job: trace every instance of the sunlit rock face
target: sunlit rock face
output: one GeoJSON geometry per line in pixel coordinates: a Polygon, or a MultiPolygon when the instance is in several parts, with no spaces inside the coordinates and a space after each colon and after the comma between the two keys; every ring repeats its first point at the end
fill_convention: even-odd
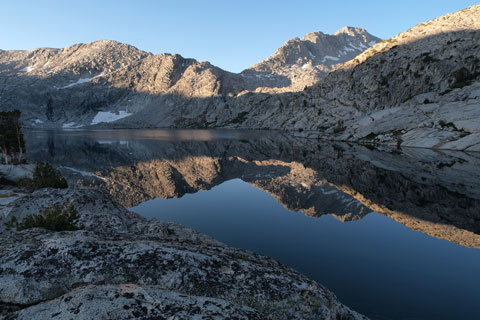
{"type": "Polygon", "coordinates": [[[34,148],[29,149],[29,156],[33,159],[48,161],[61,166],[64,174],[73,180],[81,180],[84,185],[95,185],[105,189],[118,201],[129,208],[156,197],[162,198],[181,197],[185,194],[209,189],[231,179],[239,178],[269,193],[289,210],[302,212],[313,217],[330,214],[345,222],[360,219],[373,210],[391,217],[410,228],[470,247],[480,247],[480,198],[479,173],[480,159],[475,153],[441,152],[424,149],[379,149],[321,142],[272,134],[259,138],[244,140],[174,141],[163,141],[144,139],[149,131],[136,131],[137,137],[131,135],[129,140],[106,139],[100,136],[95,138],[53,136],[32,138],[34,148]]]}
{"type": "Polygon", "coordinates": [[[271,56],[242,72],[241,75],[253,82],[272,82],[270,86],[262,85],[257,87],[256,92],[277,92],[302,91],[306,86],[310,86],[316,83],[337,66],[351,59],[382,40],[368,33],[365,29],[352,27],[345,27],[330,35],[319,31],[309,33],[302,38],[290,39],[271,56]],[[285,85],[280,84],[283,77],[285,85]]]}

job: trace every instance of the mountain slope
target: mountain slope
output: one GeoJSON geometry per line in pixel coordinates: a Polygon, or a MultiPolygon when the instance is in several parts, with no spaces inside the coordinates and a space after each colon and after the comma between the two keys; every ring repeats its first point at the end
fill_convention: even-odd
{"type": "Polygon", "coordinates": [[[5,110],[17,108],[23,112],[24,123],[54,127],[63,124],[64,127],[74,127],[79,125],[94,124],[102,120],[118,119],[138,111],[151,104],[162,106],[158,98],[164,95],[176,95],[187,98],[209,97],[238,91],[235,86],[242,86],[242,78],[238,75],[232,74],[213,66],[207,62],[198,62],[193,59],[185,59],[178,55],[165,54],[153,55],[130,46],[113,41],[102,40],[87,44],[81,44],[61,49],[38,49],[30,51],[0,51],[0,109],[5,110]]]}
{"type": "Polygon", "coordinates": [[[350,61],[339,66],[316,84],[302,92],[264,97],[254,107],[242,110],[248,114],[240,125],[226,125],[232,127],[257,128],[277,128],[300,131],[302,136],[368,143],[388,144],[399,147],[403,146],[474,151],[480,151],[480,4],[461,11],[443,16],[415,27],[389,40],[382,41],[350,61]]]}
{"type": "Polygon", "coordinates": [[[312,100],[326,99],[329,104],[351,107],[360,112],[361,116],[342,119],[344,131],[340,134],[339,139],[346,140],[368,140],[405,146],[453,149],[457,150],[480,151],[480,4],[461,11],[443,16],[428,22],[420,24],[404,33],[374,46],[351,61],[346,63],[330,74],[317,85],[307,91],[312,100]]]}
{"type": "Polygon", "coordinates": [[[419,94],[433,91],[441,93],[449,89],[457,88],[472,80],[480,78],[480,38],[478,37],[480,28],[480,6],[477,5],[458,12],[446,15],[416,26],[388,40],[380,42],[367,50],[354,59],[345,63],[312,90],[318,92],[320,96],[330,99],[336,99],[345,105],[351,105],[355,100],[360,107],[370,106],[374,108],[397,105],[419,94]]]}
{"type": "Polygon", "coordinates": [[[278,80],[278,75],[287,77],[284,81],[291,82],[280,91],[298,91],[303,90],[305,86],[310,86],[317,82],[337,65],[352,59],[369,47],[380,41],[380,39],[370,34],[364,29],[352,27],[344,27],[332,35],[325,34],[321,32],[313,32],[306,35],[301,39],[297,38],[289,40],[270,57],[242,72],[244,76],[256,77],[262,79],[278,80]]]}
{"type": "Polygon", "coordinates": [[[389,144],[397,147],[404,146],[476,151],[480,150],[480,4],[416,26],[392,39],[380,42],[343,65],[334,65],[331,57],[348,59],[350,51],[341,46],[348,42],[353,49],[371,40],[362,29],[346,28],[331,36],[315,33],[307,35],[303,40],[293,39],[270,58],[239,74],[229,73],[208,63],[169,54],[152,55],[129,46],[107,41],[61,49],[39,49],[34,52],[0,51],[0,110],[19,108],[23,111],[23,121],[31,125],[49,127],[73,127],[94,124],[112,127],[165,127],[198,128],[220,127],[254,129],[277,129],[299,131],[302,136],[360,142],[389,144]],[[334,70],[304,91],[292,92],[316,81],[326,69],[334,70]],[[59,61],[52,74],[50,61],[59,61]],[[314,46],[328,41],[331,45],[314,46]],[[352,43],[355,38],[361,43],[352,43]]]}
{"type": "Polygon", "coordinates": [[[196,126],[205,127],[221,118],[218,122],[233,121],[240,111],[232,99],[250,92],[261,91],[275,92],[297,90],[311,84],[333,66],[333,62],[343,61],[358,53],[377,39],[362,29],[344,28],[331,37],[318,32],[309,34],[299,41],[310,49],[297,51],[288,44],[298,40],[291,40],[271,58],[239,74],[230,73],[208,63],[185,58],[176,54],[161,54],[155,55],[115,41],[101,40],[86,44],[79,44],[61,49],[42,48],[28,51],[0,51],[0,110],[21,109],[23,123],[38,127],[57,127],[72,128],[116,121],[128,117],[128,122],[119,122],[124,126],[181,127],[196,126]],[[314,54],[335,54],[340,57],[333,60],[309,57],[314,54]],[[302,69],[294,63],[301,63],[312,67],[302,69]]]}

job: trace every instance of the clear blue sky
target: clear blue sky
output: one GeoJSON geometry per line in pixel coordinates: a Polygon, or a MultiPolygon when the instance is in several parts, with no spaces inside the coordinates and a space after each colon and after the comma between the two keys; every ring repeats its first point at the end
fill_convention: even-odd
{"type": "Polygon", "coordinates": [[[268,57],[288,39],[314,31],[332,33],[346,25],[366,28],[371,33],[383,39],[389,38],[417,24],[447,13],[457,11],[480,2],[471,0],[334,0],[327,1],[279,0],[237,0],[156,1],[138,0],[0,0],[0,49],[30,49],[40,47],[61,47],[103,39],[115,40],[133,45],[140,49],[154,53],[170,52],[203,61],[208,61],[229,71],[238,72],[268,57]]]}

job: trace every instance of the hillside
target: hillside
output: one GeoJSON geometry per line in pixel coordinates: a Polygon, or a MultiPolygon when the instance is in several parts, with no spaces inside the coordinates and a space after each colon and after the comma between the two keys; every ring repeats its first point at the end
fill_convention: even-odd
{"type": "Polygon", "coordinates": [[[238,74],[230,73],[208,63],[169,54],[154,55],[114,41],[102,41],[60,49],[39,49],[31,51],[0,51],[0,110],[22,109],[24,124],[36,127],[70,128],[94,125],[103,127],[140,128],[150,127],[199,128],[224,127],[228,128],[289,130],[306,137],[416,147],[476,151],[480,151],[480,4],[475,6],[422,23],[391,39],[374,44],[377,39],[362,29],[347,27],[332,35],[315,32],[289,41],[269,58],[238,74]],[[359,52],[370,44],[374,45],[363,53],[359,52]]]}
{"type": "Polygon", "coordinates": [[[249,113],[239,127],[278,128],[300,131],[302,136],[371,143],[379,143],[397,146],[423,147],[444,149],[480,151],[480,4],[461,11],[443,16],[428,22],[419,24],[411,29],[391,39],[378,43],[355,58],[339,66],[316,84],[299,93],[264,97],[263,103],[243,112],[249,113]]]}
{"type": "Polygon", "coordinates": [[[0,51],[0,102],[2,110],[18,108],[23,112],[23,121],[37,126],[58,127],[74,127],[119,119],[139,111],[155,97],[171,94],[189,98],[198,97],[208,97],[236,91],[235,86],[241,85],[241,77],[224,71],[206,62],[199,62],[193,59],[185,59],[178,55],[165,54],[153,55],[131,46],[113,41],[102,40],[86,44],[81,44],[61,49],[38,49],[30,51],[0,51]]]}
{"type": "Polygon", "coordinates": [[[177,54],[161,54],[155,55],[115,41],[101,40],[86,44],[79,44],[61,49],[42,48],[28,51],[0,51],[0,110],[19,108],[22,112],[22,120],[27,125],[36,127],[73,128],[112,122],[134,115],[124,126],[139,127],[206,126],[216,118],[235,118],[236,109],[217,114],[205,111],[211,106],[222,109],[229,109],[227,100],[253,92],[266,92],[297,91],[313,83],[335,65],[353,57],[378,39],[370,35],[363,29],[347,27],[332,36],[317,32],[306,35],[303,40],[295,39],[289,41],[270,58],[239,74],[230,73],[212,65],[208,62],[199,62],[193,59],[187,59],[177,54]],[[291,45],[299,41],[307,50],[298,50],[291,45]],[[329,60],[328,54],[339,56],[329,60]],[[190,119],[194,119],[197,123],[191,123],[190,119]],[[319,56],[313,58],[312,52],[319,56]]]}

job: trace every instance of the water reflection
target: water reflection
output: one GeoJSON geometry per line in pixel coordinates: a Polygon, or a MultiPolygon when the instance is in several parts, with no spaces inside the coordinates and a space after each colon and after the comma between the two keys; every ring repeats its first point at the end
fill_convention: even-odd
{"type": "Polygon", "coordinates": [[[480,295],[480,250],[465,247],[480,248],[480,154],[473,154],[416,149],[386,150],[300,139],[281,134],[257,132],[185,131],[126,130],[121,131],[67,132],[28,132],[27,137],[28,159],[51,162],[60,167],[68,179],[104,188],[119,202],[147,216],[176,221],[204,232],[230,245],[241,247],[271,256],[322,283],[335,292],[342,302],[374,319],[476,319],[480,313],[476,301],[480,295]]]}
{"type": "Polygon", "coordinates": [[[250,132],[195,130],[120,130],[114,131],[60,132],[28,132],[28,158],[51,162],[62,167],[68,177],[106,188],[123,206],[132,207],[151,199],[181,197],[186,194],[209,189],[226,181],[238,178],[270,194],[288,209],[316,217],[330,213],[343,221],[358,220],[373,210],[388,216],[412,229],[466,246],[480,248],[480,155],[455,152],[439,152],[421,149],[379,150],[356,145],[336,144],[295,138],[285,135],[260,132],[250,132]]]}
{"type": "Polygon", "coordinates": [[[46,135],[57,136],[82,137],[92,139],[106,143],[122,142],[140,140],[173,141],[213,141],[225,139],[253,139],[269,135],[269,132],[263,131],[233,130],[204,130],[200,129],[196,130],[172,129],[155,129],[153,130],[92,130],[84,131],[80,130],[62,131],[51,131],[46,135]]]}

